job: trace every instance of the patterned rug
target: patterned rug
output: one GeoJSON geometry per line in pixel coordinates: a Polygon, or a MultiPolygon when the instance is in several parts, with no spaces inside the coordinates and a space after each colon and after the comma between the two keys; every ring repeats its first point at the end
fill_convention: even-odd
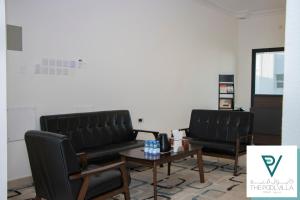
{"type": "MultiPolygon", "coordinates": [[[[167,169],[166,165],[162,168],[158,168],[158,191],[159,199],[164,200],[172,199],[177,200],[213,200],[217,199],[220,200],[224,199],[237,200],[246,199],[246,180],[245,167],[241,163],[240,175],[236,176],[233,176],[233,161],[222,159],[205,159],[204,161],[205,183],[200,183],[198,170],[196,160],[193,158],[186,158],[172,163],[171,170],[171,176],[167,176],[167,169]]],[[[130,194],[132,200],[149,200],[153,199],[152,174],[152,170],[151,168],[139,166],[131,169],[131,176],[132,180],[130,186],[130,194]]],[[[29,186],[21,189],[11,190],[9,192],[8,200],[31,200],[35,195],[33,186],[29,186]]],[[[120,200],[124,199],[122,195],[118,195],[109,200],[120,200]]]]}

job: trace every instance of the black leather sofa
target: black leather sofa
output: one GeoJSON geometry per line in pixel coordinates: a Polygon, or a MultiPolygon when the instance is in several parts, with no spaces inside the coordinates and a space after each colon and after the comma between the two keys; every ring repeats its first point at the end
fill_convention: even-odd
{"type": "Polygon", "coordinates": [[[55,115],[41,116],[40,119],[41,130],[66,135],[70,139],[71,143],[77,154],[81,156],[82,159],[87,160],[88,164],[98,164],[112,161],[119,158],[118,152],[129,149],[143,146],[144,142],[141,140],[136,140],[136,136],[140,132],[152,133],[156,139],[159,133],[155,131],[137,130],[133,129],[130,114],[128,110],[115,110],[113,111],[105,111],[82,113],[65,114],[55,115]]]}
{"type": "Polygon", "coordinates": [[[199,145],[203,146],[203,153],[204,155],[220,157],[227,158],[235,160],[234,169],[234,175],[237,175],[238,161],[238,157],[246,153],[246,146],[251,145],[253,141],[252,128],[253,118],[253,114],[249,112],[235,111],[207,110],[192,110],[189,128],[183,129],[186,133],[186,134],[190,139],[190,143],[199,145]]]}

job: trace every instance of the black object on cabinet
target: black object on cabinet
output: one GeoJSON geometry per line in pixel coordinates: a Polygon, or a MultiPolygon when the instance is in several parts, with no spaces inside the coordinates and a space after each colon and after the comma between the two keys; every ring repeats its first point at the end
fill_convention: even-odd
{"type": "Polygon", "coordinates": [[[230,74],[222,74],[224,75],[219,75],[219,79],[218,90],[219,90],[218,97],[218,109],[221,110],[233,110],[234,108],[234,75],[230,74]]]}

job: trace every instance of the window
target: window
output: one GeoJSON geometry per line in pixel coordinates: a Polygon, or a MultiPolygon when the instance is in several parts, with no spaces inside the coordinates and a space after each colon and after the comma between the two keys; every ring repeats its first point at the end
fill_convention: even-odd
{"type": "Polygon", "coordinates": [[[262,95],[281,95],[283,94],[284,80],[284,52],[282,51],[268,51],[264,52],[257,52],[255,55],[255,94],[262,95]]]}
{"type": "Polygon", "coordinates": [[[276,74],[276,88],[283,88],[283,74],[276,74]]]}

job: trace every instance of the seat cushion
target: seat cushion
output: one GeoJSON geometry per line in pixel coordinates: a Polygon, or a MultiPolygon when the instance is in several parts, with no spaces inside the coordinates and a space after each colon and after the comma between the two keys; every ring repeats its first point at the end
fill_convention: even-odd
{"type": "Polygon", "coordinates": [[[96,175],[91,177],[89,184],[88,190],[86,195],[86,199],[92,199],[100,195],[111,191],[119,188],[123,185],[122,180],[121,174],[120,170],[116,169],[112,170],[110,170],[108,171],[102,172],[96,175]]]}
{"type": "MultiPolygon", "coordinates": [[[[199,140],[195,139],[191,139],[190,142],[192,144],[200,145],[204,148],[202,149],[204,153],[213,153],[222,154],[235,155],[235,144],[233,143],[227,143],[215,142],[199,140]]],[[[246,150],[246,145],[241,143],[239,153],[245,152],[246,150]]]]}
{"type": "Polygon", "coordinates": [[[144,141],[142,140],[136,140],[134,141],[124,142],[119,144],[115,144],[104,146],[106,147],[100,148],[87,150],[84,152],[86,152],[89,164],[98,164],[103,163],[117,159],[120,159],[119,152],[130,149],[135,148],[141,147],[144,145],[144,141]]]}

